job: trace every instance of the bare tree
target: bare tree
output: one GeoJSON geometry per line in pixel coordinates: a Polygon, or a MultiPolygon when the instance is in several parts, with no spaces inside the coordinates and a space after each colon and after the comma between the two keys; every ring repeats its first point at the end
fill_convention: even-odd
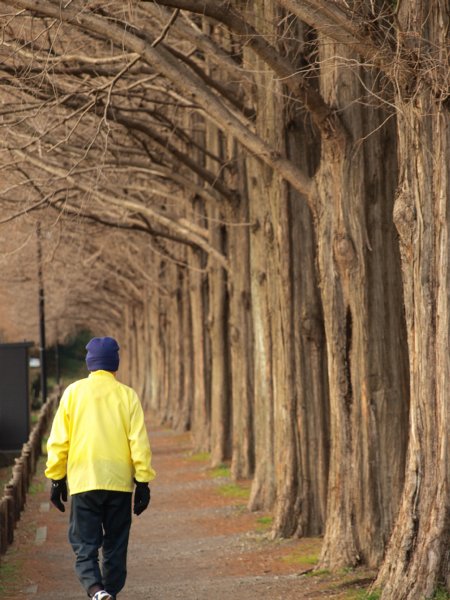
{"type": "Polygon", "coordinates": [[[380,564],[396,518],[394,533],[378,580],[385,598],[419,599],[431,595],[439,580],[449,579],[444,550],[449,521],[446,378],[448,374],[447,240],[448,164],[448,12],[442,4],[408,0],[395,7],[381,0],[368,3],[321,0],[265,0],[251,7],[242,1],[172,0],[100,7],[94,2],[61,4],[56,0],[16,0],[3,3],[1,107],[4,228],[20,220],[25,233],[35,217],[44,218],[53,230],[63,222],[64,256],[78,247],[85,231],[95,232],[95,243],[87,246],[96,266],[83,283],[79,269],[67,276],[67,312],[67,327],[76,322],[94,323],[97,302],[127,341],[127,376],[145,393],[164,421],[193,430],[198,449],[212,449],[215,464],[231,457],[235,476],[253,476],[251,507],[274,507],[276,535],[325,533],[321,565],[380,564]],[[124,252],[110,264],[101,239],[104,234],[124,252]],[[109,301],[115,293],[120,309],[109,301]],[[80,300],[93,288],[89,301],[80,300]]]}

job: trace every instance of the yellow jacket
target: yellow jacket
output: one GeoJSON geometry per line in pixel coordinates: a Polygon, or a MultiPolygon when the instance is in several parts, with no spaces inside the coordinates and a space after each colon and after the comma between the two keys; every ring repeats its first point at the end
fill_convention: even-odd
{"type": "Polygon", "coordinates": [[[99,489],[129,492],[133,491],[133,478],[142,482],[148,482],[157,475],[151,466],[151,452],[142,409],[139,399],[133,389],[117,381],[114,375],[109,372],[100,370],[92,372],[87,378],[72,383],[64,392],[58,409],[55,416],[47,445],[48,457],[45,474],[47,478],[58,480],[67,475],[70,493],[74,494],[99,489]]]}

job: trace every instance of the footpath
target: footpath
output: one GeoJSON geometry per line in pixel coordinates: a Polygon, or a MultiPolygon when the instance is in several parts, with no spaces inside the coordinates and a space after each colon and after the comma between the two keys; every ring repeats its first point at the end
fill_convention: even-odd
{"type": "MultiPolygon", "coordinates": [[[[365,588],[369,584],[368,573],[347,573],[337,576],[313,571],[320,547],[320,539],[273,541],[269,539],[270,516],[262,513],[249,513],[245,507],[248,488],[231,483],[226,469],[209,470],[206,457],[192,454],[189,435],[158,428],[150,431],[154,465],[158,476],[152,485],[152,500],[150,508],[139,517],[133,517],[129,551],[127,584],[118,600],[256,600],[292,600],[322,598],[356,599],[365,597],[365,588]]],[[[74,574],[74,557],[67,540],[68,507],[64,515],[48,505],[48,484],[43,476],[44,462],[42,458],[23,513],[16,530],[14,543],[0,561],[0,599],[5,600],[78,600],[86,597],[74,574]]]]}

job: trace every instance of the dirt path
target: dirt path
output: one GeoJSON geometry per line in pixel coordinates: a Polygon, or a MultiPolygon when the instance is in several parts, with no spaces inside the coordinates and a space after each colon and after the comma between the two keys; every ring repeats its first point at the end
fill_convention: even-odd
{"type": "MultiPolygon", "coordinates": [[[[325,573],[319,576],[303,573],[311,570],[320,547],[320,540],[297,540],[271,541],[267,537],[268,516],[260,513],[249,513],[245,508],[245,490],[231,484],[224,471],[210,471],[202,457],[192,456],[188,434],[177,434],[169,430],[157,429],[150,434],[158,477],[152,487],[153,494],[151,508],[138,518],[134,517],[130,541],[127,585],[118,600],[223,600],[231,598],[235,600],[292,600],[320,598],[362,599],[362,585],[367,584],[367,573],[355,572],[332,576],[325,573]]],[[[4,600],[55,600],[59,599],[74,600],[86,597],[74,574],[72,551],[66,539],[68,512],[61,514],[48,506],[48,486],[42,474],[43,462],[35,478],[25,511],[16,532],[16,541],[0,563],[0,597],[4,600]]]]}

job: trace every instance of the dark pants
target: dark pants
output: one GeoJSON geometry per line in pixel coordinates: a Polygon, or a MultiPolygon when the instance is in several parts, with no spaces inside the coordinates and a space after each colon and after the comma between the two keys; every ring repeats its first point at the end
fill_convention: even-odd
{"type": "Polygon", "coordinates": [[[69,540],[76,555],[76,572],[81,583],[87,592],[93,585],[98,584],[110,594],[116,596],[124,586],[127,572],[126,567],[127,548],[131,523],[131,493],[102,490],[95,490],[72,495],[71,500],[71,510],[69,530],[69,540]],[[102,568],[99,567],[99,550],[102,546],[102,568]]]}

